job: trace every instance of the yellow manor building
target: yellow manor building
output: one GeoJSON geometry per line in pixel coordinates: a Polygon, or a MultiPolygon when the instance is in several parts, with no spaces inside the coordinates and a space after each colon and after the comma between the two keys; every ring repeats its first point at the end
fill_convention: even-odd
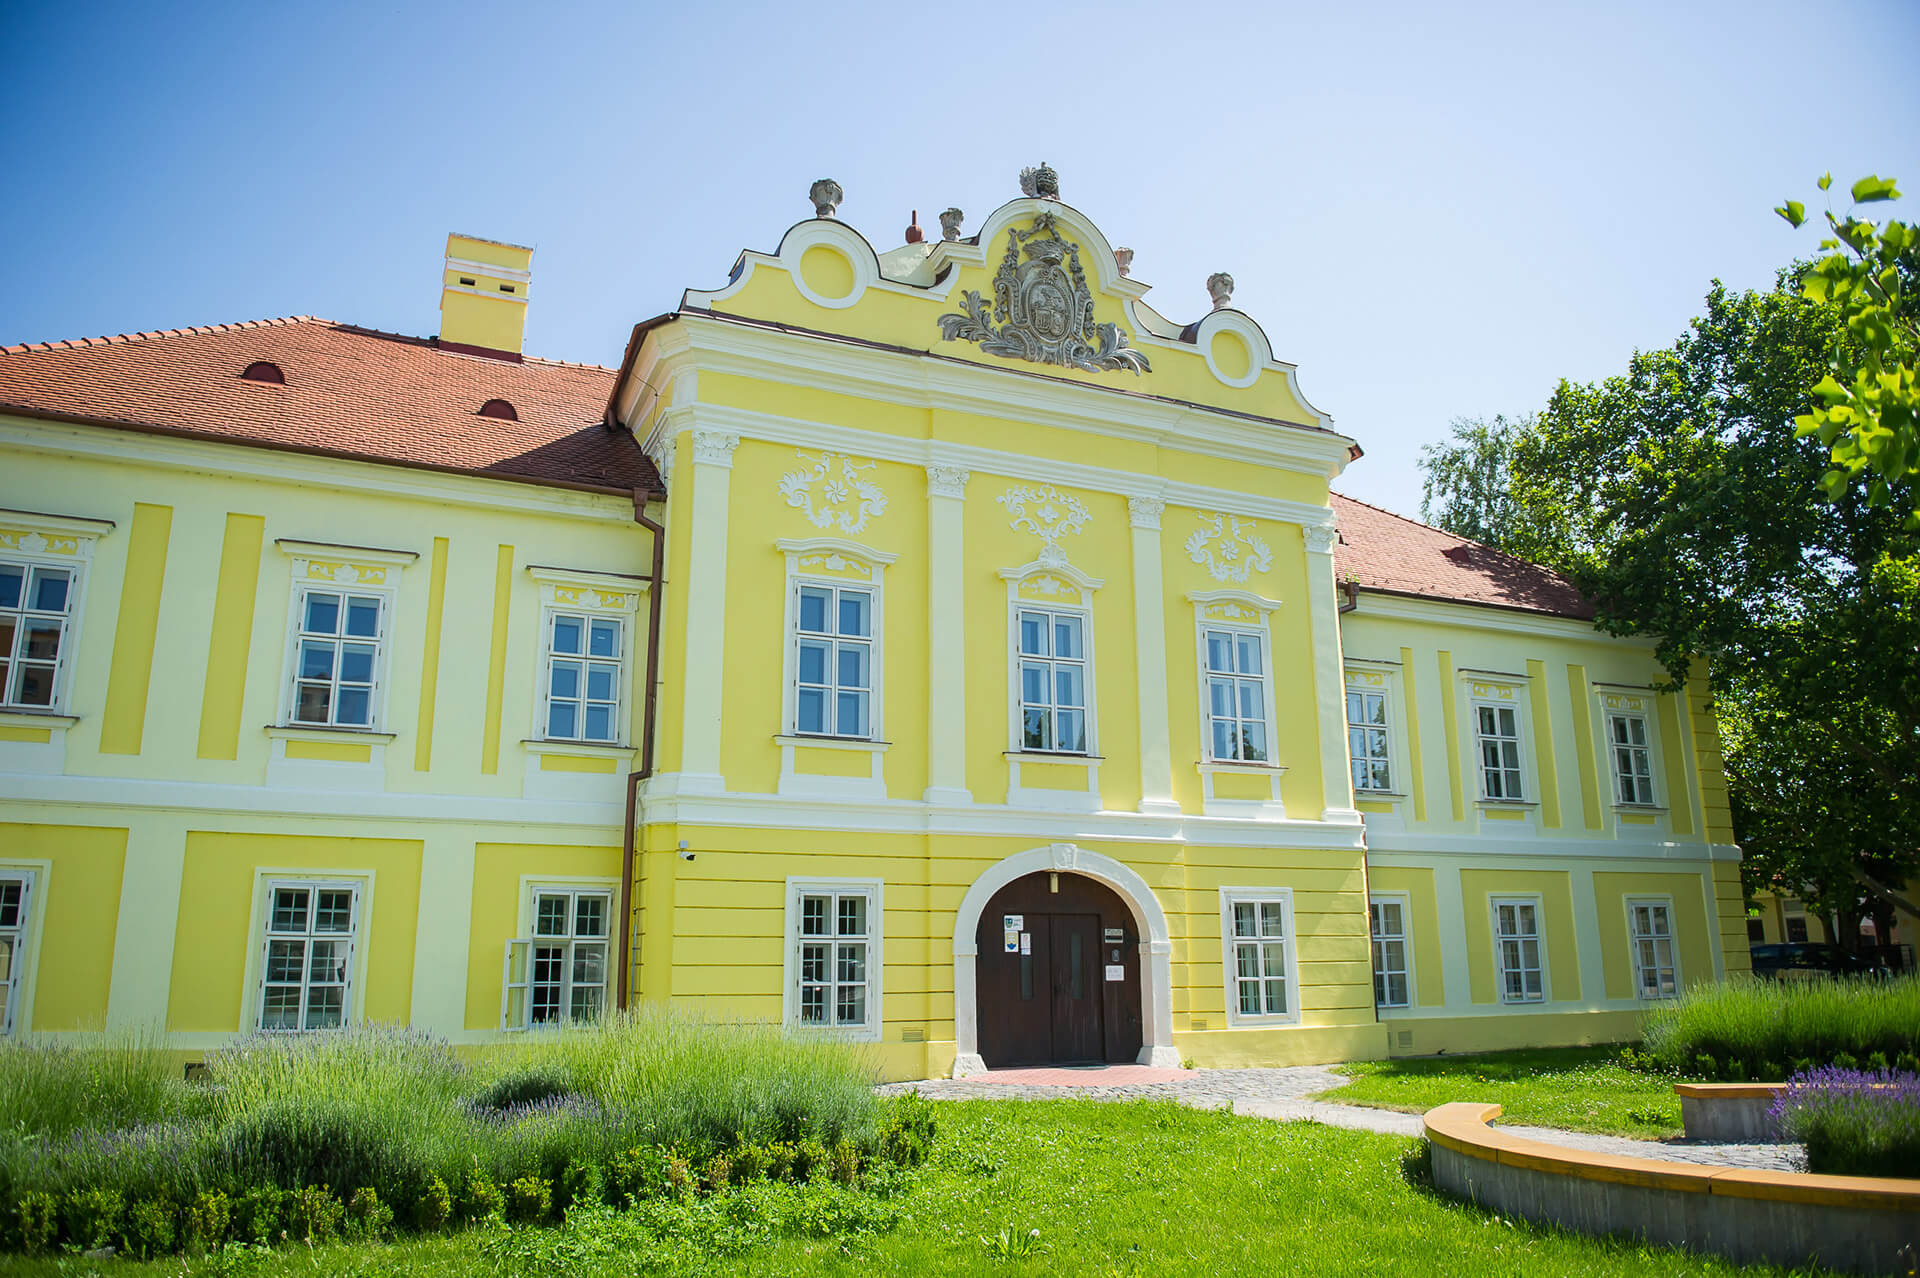
{"type": "Polygon", "coordinates": [[[865,1040],[894,1079],[1049,1060],[1278,1064],[1634,1037],[1645,1003],[1750,963],[1714,717],[1703,687],[1661,696],[1652,644],[1596,633],[1586,601],[1554,574],[1328,491],[1360,449],[1317,410],[1218,274],[1198,320],[1163,318],[1118,250],[1040,168],[970,235],[950,209],[941,235],[880,251],[835,215],[840,188],[816,182],[814,216],[633,333],[618,371],[521,355],[531,250],[458,235],[448,240],[440,337],[416,339],[306,317],[10,347],[0,357],[0,992],[15,1039],[159,1026],[186,1053],[256,1031],[404,1022],[474,1047],[645,1002],[865,1040]]]}

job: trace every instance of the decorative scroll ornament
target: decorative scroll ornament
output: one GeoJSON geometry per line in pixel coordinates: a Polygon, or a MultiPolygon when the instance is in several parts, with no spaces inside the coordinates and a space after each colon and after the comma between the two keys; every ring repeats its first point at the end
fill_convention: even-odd
{"type": "Polygon", "coordinates": [[[1185,542],[1185,548],[1192,563],[1204,565],[1215,580],[1246,583],[1253,572],[1265,572],[1272,567],[1273,555],[1269,544],[1254,532],[1255,522],[1219,512],[1199,512],[1202,527],[1191,534],[1185,542]]]}
{"type": "Polygon", "coordinates": [[[1016,531],[1026,530],[1041,538],[1044,544],[1038,561],[1050,565],[1066,563],[1066,556],[1057,543],[1066,535],[1079,533],[1091,515],[1084,503],[1050,485],[1036,487],[1014,487],[996,499],[1013,517],[1009,526],[1016,531]]]}
{"type": "Polygon", "coordinates": [[[1152,370],[1145,354],[1127,346],[1127,337],[1115,323],[1095,323],[1093,296],[1080,260],[1078,246],[1060,236],[1053,212],[1042,212],[1027,231],[1009,227],[1006,254],[994,278],[994,300],[990,305],[977,290],[967,290],[962,297],[963,313],[943,313],[938,320],[944,339],[975,342],[985,354],[1093,371],[1129,369],[1137,374],[1152,370]]]}
{"type": "Polygon", "coordinates": [[[876,462],[856,463],[851,459],[828,451],[813,457],[803,451],[795,450],[802,462],[811,462],[811,468],[785,473],[778,484],[788,506],[802,509],[813,526],[824,529],[836,524],[842,532],[851,534],[861,532],[871,519],[885,513],[888,499],[882,489],[870,480],[861,477],[861,473],[875,469],[876,462]],[[839,475],[833,475],[837,462],[839,475]]]}

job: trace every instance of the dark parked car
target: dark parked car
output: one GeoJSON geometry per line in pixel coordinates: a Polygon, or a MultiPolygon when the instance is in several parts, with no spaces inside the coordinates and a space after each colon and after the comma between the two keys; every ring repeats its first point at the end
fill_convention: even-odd
{"type": "Polygon", "coordinates": [[[1877,960],[1852,954],[1836,945],[1826,943],[1795,942],[1754,945],[1750,948],[1754,975],[1776,979],[1801,979],[1817,975],[1846,976],[1879,976],[1888,974],[1889,969],[1877,960]]]}

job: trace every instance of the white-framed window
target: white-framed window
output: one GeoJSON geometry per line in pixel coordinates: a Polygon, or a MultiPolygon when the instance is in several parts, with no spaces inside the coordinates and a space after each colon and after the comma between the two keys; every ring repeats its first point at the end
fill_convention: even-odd
{"type": "Polygon", "coordinates": [[[625,625],[624,617],[554,610],[545,616],[545,691],[542,733],[545,740],[615,744],[621,739],[625,625]]]}
{"type": "Polygon", "coordinates": [[[71,616],[76,597],[77,566],[36,562],[28,559],[0,558],[0,706],[52,711],[59,705],[63,676],[72,651],[71,616]]]}
{"type": "Polygon", "coordinates": [[[1088,710],[1090,691],[1090,660],[1085,637],[1091,618],[1082,610],[1052,609],[1021,605],[1016,617],[1019,693],[1018,750],[1033,752],[1089,754],[1088,710]]]}
{"type": "Polygon", "coordinates": [[[350,1020],[355,947],[359,917],[360,887],[355,882],[290,880],[268,883],[257,1026],[263,1031],[308,1031],[343,1027],[350,1020]]]}
{"type": "Polygon", "coordinates": [[[1411,997],[1410,964],[1408,942],[1408,900],[1403,894],[1375,894],[1369,902],[1369,915],[1375,1000],[1378,1007],[1401,1008],[1409,1006],[1411,997]]]}
{"type": "Polygon", "coordinates": [[[386,631],[388,604],[386,594],[329,588],[305,587],[298,592],[294,637],[294,673],[290,723],[305,726],[372,728],[375,724],[382,649],[386,631]]]}
{"type": "Polygon", "coordinates": [[[1545,1000],[1545,972],[1542,956],[1541,900],[1537,897],[1492,897],[1491,905],[1501,1001],[1511,1003],[1541,1002],[1545,1000]]]}
{"type": "Polygon", "coordinates": [[[534,885],[531,892],[530,935],[507,942],[502,1011],[504,1029],[532,1029],[598,1021],[607,1008],[613,925],[613,890],[603,886],[534,885]]]}
{"type": "Polygon", "coordinates": [[[1265,634],[1261,631],[1207,624],[1202,626],[1202,655],[1206,680],[1207,742],[1208,756],[1212,761],[1268,763],[1271,757],[1271,737],[1269,679],[1265,634]]]}
{"type": "Polygon", "coordinates": [[[29,872],[7,871],[0,874],[0,1035],[12,1035],[24,988],[33,877],[29,872]]]}
{"type": "Polygon", "coordinates": [[[1608,739],[1616,788],[1616,801],[1622,804],[1650,806],[1655,803],[1653,783],[1652,755],[1646,717],[1638,714],[1609,712],[1607,716],[1608,739]]]}
{"type": "Polygon", "coordinates": [[[1679,976],[1674,942],[1671,901],[1667,898],[1628,898],[1627,903],[1630,937],[1633,954],[1636,995],[1642,999],[1674,998],[1677,994],[1679,976]]]}
{"type": "Polygon", "coordinates": [[[833,879],[789,879],[787,888],[786,1024],[798,1029],[837,1031],[854,1038],[878,1039],[881,1025],[881,976],[883,967],[882,884],[877,880],[833,879]]]}
{"type": "Polygon", "coordinates": [[[1221,909],[1228,1020],[1231,1025],[1294,1023],[1298,1020],[1297,980],[1290,888],[1222,888],[1221,909]]]}
{"type": "Polygon", "coordinates": [[[1512,705],[1475,702],[1473,707],[1475,732],[1483,798],[1497,800],[1523,800],[1524,794],[1521,777],[1521,741],[1518,709],[1512,705]]]}
{"type": "Polygon", "coordinates": [[[1346,690],[1346,713],[1353,787],[1357,791],[1389,792],[1393,790],[1390,751],[1389,706],[1387,693],[1350,687],[1346,690]]]}
{"type": "Polygon", "coordinates": [[[876,626],[875,592],[869,587],[802,578],[794,581],[793,734],[863,739],[872,737],[876,626]]]}

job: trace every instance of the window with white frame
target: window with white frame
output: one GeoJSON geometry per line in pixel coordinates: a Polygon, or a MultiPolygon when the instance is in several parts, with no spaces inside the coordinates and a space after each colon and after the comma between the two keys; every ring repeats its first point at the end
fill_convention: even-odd
{"type": "Polygon", "coordinates": [[[1259,632],[1209,626],[1203,630],[1208,690],[1208,748],[1214,761],[1266,762],[1270,760],[1267,683],[1268,678],[1264,636],[1259,632]]]}
{"type": "Polygon", "coordinates": [[[336,727],[369,728],[375,725],[381,645],[385,636],[386,602],[384,595],[347,590],[306,587],[299,589],[294,638],[294,672],[291,722],[297,725],[336,727]]]}
{"type": "Polygon", "coordinates": [[[546,614],[546,692],[543,734],[546,740],[615,743],[620,739],[620,705],[625,647],[623,643],[623,620],[617,617],[556,611],[546,614]]]}
{"type": "Polygon", "coordinates": [[[342,1027],[349,1017],[353,958],[359,902],[359,885],[346,882],[275,882],[268,887],[258,1026],[263,1031],[307,1031],[342,1027]]]}
{"type": "Polygon", "coordinates": [[[1499,968],[1501,1001],[1519,1003],[1543,1001],[1545,996],[1544,977],[1541,956],[1540,904],[1538,898],[1493,898],[1492,905],[1495,933],[1496,960],[1499,968]]]}
{"type": "Polygon", "coordinates": [[[50,710],[57,705],[60,668],[70,652],[69,626],[74,597],[75,573],[73,569],[24,561],[0,560],[0,706],[50,710]]]}
{"type": "Polygon", "coordinates": [[[1627,902],[1636,978],[1635,985],[1638,997],[1646,1000],[1676,997],[1678,975],[1674,946],[1671,904],[1665,899],[1631,899],[1627,902]]]}
{"type": "Polygon", "coordinates": [[[795,642],[794,734],[857,738],[871,738],[875,629],[874,591],[827,582],[802,580],[795,583],[795,642]]]}
{"type": "Polygon", "coordinates": [[[1387,697],[1385,693],[1349,688],[1346,693],[1346,709],[1353,787],[1357,790],[1384,792],[1393,789],[1389,757],[1389,735],[1387,697]]]}
{"type": "Polygon", "coordinates": [[[880,1022],[881,916],[880,884],[875,881],[833,880],[808,881],[792,880],[789,884],[788,993],[788,1023],[801,1028],[849,1031],[865,1036],[877,1035],[880,1022]]]}
{"type": "Polygon", "coordinates": [[[29,873],[11,872],[0,875],[0,1005],[0,1035],[11,1035],[15,1027],[23,983],[32,878],[29,873]]]}
{"type": "Polygon", "coordinates": [[[1020,689],[1019,743],[1023,751],[1088,754],[1087,716],[1089,673],[1085,640],[1086,616],[1082,612],[1050,610],[1021,606],[1017,618],[1020,689]]]}
{"type": "Polygon", "coordinates": [[[1476,741],[1479,753],[1483,798],[1499,800],[1519,800],[1524,798],[1520,770],[1520,741],[1518,715],[1516,709],[1508,705],[1475,704],[1476,741]]]}
{"type": "Polygon", "coordinates": [[[1616,786],[1616,798],[1619,803],[1633,805],[1652,805],[1654,801],[1650,747],[1645,717],[1637,714],[1608,713],[1608,734],[1616,786]]]}
{"type": "Polygon", "coordinates": [[[1222,917],[1230,1020],[1236,1023],[1291,1019],[1295,1016],[1290,893],[1282,890],[1224,889],[1222,917]]]}
{"type": "Polygon", "coordinates": [[[1376,1005],[1380,1007],[1405,1007],[1409,1005],[1409,975],[1408,940],[1405,898],[1398,896],[1375,896],[1369,903],[1374,988],[1376,1005]]]}
{"type": "Polygon", "coordinates": [[[606,1010],[612,918],[612,891],[604,887],[543,886],[532,889],[531,936],[508,941],[503,996],[503,1027],[510,1029],[528,1029],[590,1022],[599,1019],[606,1010]]]}

